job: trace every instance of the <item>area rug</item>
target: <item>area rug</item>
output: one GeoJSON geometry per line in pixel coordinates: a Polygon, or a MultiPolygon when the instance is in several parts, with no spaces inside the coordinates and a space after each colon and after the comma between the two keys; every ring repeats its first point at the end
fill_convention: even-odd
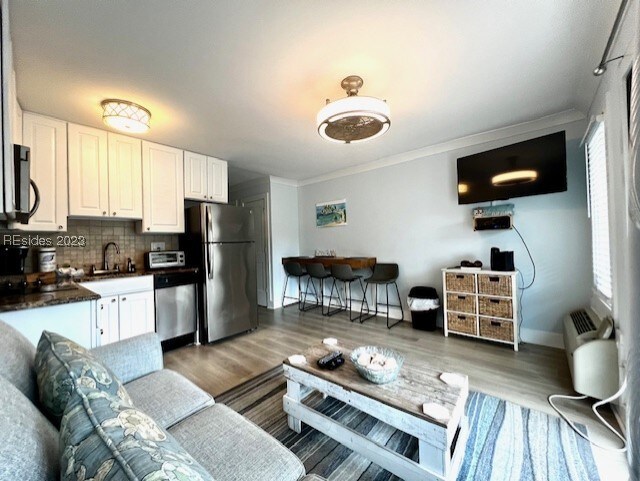
{"type": "MultiPolygon", "coordinates": [[[[458,481],[600,481],[590,445],[558,418],[484,394],[471,392],[466,407],[470,425],[470,433],[458,481]]],[[[397,477],[310,427],[305,425],[300,435],[290,430],[282,406],[282,398],[287,388],[282,368],[279,366],[217,397],[215,401],[223,403],[240,413],[274,436],[302,460],[308,473],[315,473],[330,480],[349,481],[399,481],[397,477]]],[[[406,456],[417,460],[417,442],[414,438],[339,401],[313,393],[306,402],[322,413],[331,417],[406,456]]]]}

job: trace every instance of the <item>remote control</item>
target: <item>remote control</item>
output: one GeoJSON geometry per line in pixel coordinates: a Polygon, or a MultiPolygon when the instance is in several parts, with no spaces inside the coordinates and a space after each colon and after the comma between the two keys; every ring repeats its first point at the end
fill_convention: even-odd
{"type": "Polygon", "coordinates": [[[339,351],[335,351],[321,358],[317,362],[317,364],[320,368],[332,370],[338,367],[344,363],[343,353],[339,351]]]}

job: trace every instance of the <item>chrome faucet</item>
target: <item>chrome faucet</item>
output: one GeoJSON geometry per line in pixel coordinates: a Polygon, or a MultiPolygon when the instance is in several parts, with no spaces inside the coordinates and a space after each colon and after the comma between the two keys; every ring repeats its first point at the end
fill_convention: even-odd
{"type": "MultiPolygon", "coordinates": [[[[105,245],[103,253],[103,269],[107,271],[109,270],[109,266],[107,254],[109,247],[113,245],[115,247],[116,253],[116,254],[120,255],[120,250],[118,244],[114,242],[110,242],[105,245]]],[[[115,264],[116,268],[117,271],[118,269],[117,264],[115,264]]]]}

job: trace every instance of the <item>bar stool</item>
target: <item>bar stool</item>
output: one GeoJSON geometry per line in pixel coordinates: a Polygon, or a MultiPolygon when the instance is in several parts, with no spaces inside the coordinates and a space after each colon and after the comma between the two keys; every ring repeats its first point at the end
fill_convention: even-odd
{"type": "Polygon", "coordinates": [[[322,263],[311,263],[306,266],[309,277],[303,299],[303,310],[310,310],[321,306],[322,315],[326,315],[324,311],[324,281],[331,277],[331,273],[325,267],[322,263]],[[309,287],[310,283],[313,290],[313,294],[316,300],[316,303],[310,307],[306,308],[306,300],[309,293],[309,287]],[[320,293],[319,295],[315,283],[316,279],[318,281],[320,293]]]}
{"type": "Polygon", "coordinates": [[[286,296],[286,291],[289,278],[294,276],[297,280],[298,286],[298,296],[297,301],[299,310],[302,310],[302,291],[301,286],[304,277],[308,275],[306,271],[300,263],[296,262],[288,262],[283,265],[285,271],[286,277],[282,295],[282,307],[288,307],[295,304],[295,302],[290,303],[285,305],[285,299],[295,299],[294,297],[286,296]]]}
{"type": "Polygon", "coordinates": [[[386,322],[388,330],[403,321],[404,315],[402,303],[396,281],[399,276],[399,268],[398,264],[392,263],[380,263],[375,265],[372,275],[368,278],[364,280],[365,284],[364,292],[366,297],[366,292],[370,284],[375,285],[375,311],[372,315],[367,311],[367,317],[363,317],[363,312],[361,308],[360,321],[362,323],[368,319],[375,317],[378,313],[378,285],[384,285],[386,293],[386,322]],[[389,307],[399,307],[401,310],[401,319],[389,326],[389,307]],[[397,305],[389,304],[389,286],[391,283],[395,286],[399,304],[397,305]]]}
{"type": "Polygon", "coordinates": [[[331,266],[331,273],[333,281],[330,293],[329,304],[326,315],[331,316],[339,312],[349,310],[349,320],[352,322],[362,318],[364,307],[366,303],[367,315],[370,312],[366,296],[365,288],[362,282],[362,275],[354,274],[350,265],[346,264],[335,264],[331,266]],[[352,318],[352,283],[358,281],[363,293],[363,299],[360,314],[352,318]],[[335,286],[338,281],[342,282],[345,287],[345,302],[343,306],[340,300],[340,307],[331,311],[330,308],[333,297],[333,291],[335,287],[339,299],[340,298],[339,289],[335,286]]]}

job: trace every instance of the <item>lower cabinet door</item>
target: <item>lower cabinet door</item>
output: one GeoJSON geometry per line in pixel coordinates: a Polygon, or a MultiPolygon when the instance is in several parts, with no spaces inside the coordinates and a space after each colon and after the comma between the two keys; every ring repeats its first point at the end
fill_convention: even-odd
{"type": "Polygon", "coordinates": [[[155,314],[154,291],[143,291],[119,296],[119,322],[120,340],[125,339],[150,332],[155,332],[155,314]]]}
{"type": "Polygon", "coordinates": [[[111,296],[99,299],[97,305],[97,321],[99,345],[106,345],[118,341],[120,338],[119,325],[119,315],[118,296],[111,296]]]}

